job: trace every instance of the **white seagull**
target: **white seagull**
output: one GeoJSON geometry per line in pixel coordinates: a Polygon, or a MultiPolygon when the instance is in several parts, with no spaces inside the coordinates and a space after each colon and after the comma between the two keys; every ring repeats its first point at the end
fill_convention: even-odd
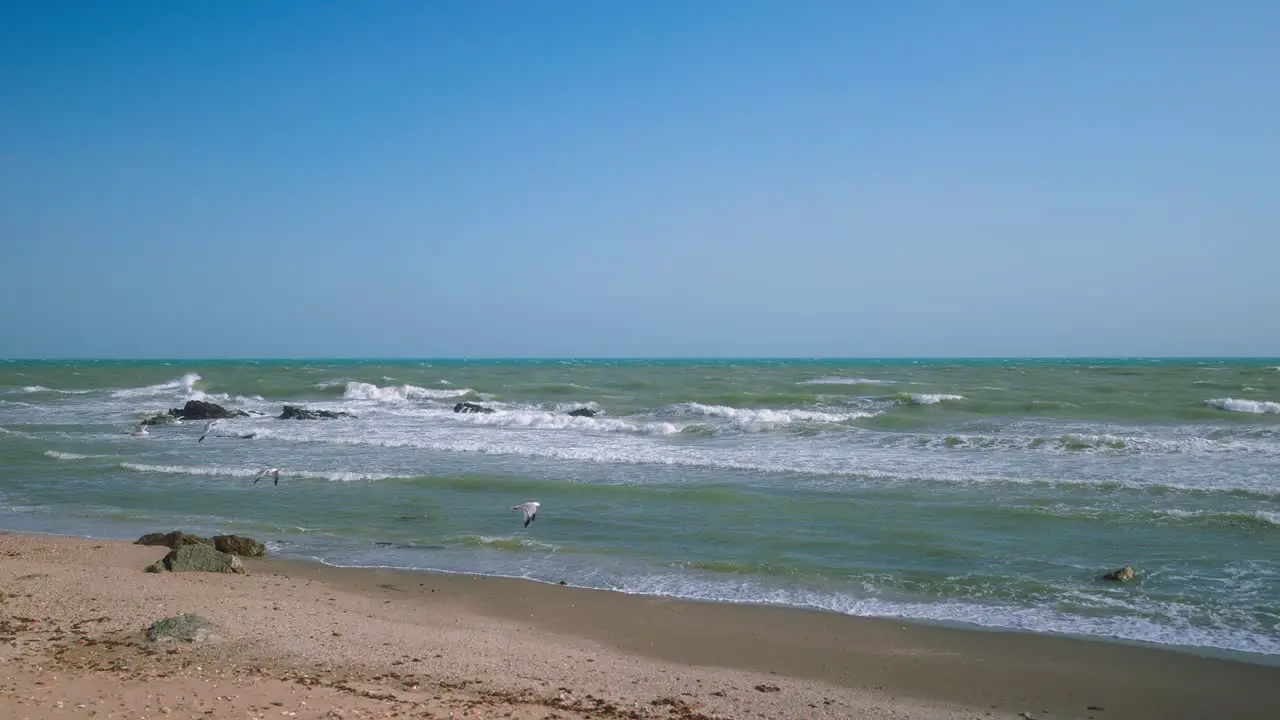
{"type": "Polygon", "coordinates": [[[262,471],[253,482],[256,484],[265,477],[269,476],[273,477],[275,485],[278,485],[279,479],[279,468],[271,468],[262,471]]]}
{"type": "Polygon", "coordinates": [[[132,435],[137,436],[146,436],[150,434],[145,424],[139,424],[136,428],[132,433],[132,435]]]}
{"type": "Polygon", "coordinates": [[[209,422],[205,427],[202,435],[198,440],[198,442],[202,442],[205,438],[221,420],[216,419],[209,422]]]}
{"type": "Polygon", "coordinates": [[[540,503],[536,501],[530,501],[510,508],[513,510],[522,510],[525,518],[524,523],[524,527],[528,527],[530,523],[536,520],[536,516],[540,506],[540,503]]]}

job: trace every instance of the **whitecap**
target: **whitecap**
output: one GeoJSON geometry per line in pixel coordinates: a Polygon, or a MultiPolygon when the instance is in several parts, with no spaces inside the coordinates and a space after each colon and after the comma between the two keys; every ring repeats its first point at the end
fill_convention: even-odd
{"type": "Polygon", "coordinates": [[[409,400],[436,399],[455,398],[475,392],[469,388],[447,389],[429,389],[411,385],[380,387],[370,383],[358,382],[348,382],[343,399],[351,400],[374,401],[388,403],[405,402],[409,400]]]}
{"type": "Polygon", "coordinates": [[[796,382],[799,385],[888,385],[897,384],[897,381],[878,379],[873,379],[858,377],[824,377],[815,379],[796,382]]]}
{"type": "Polygon", "coordinates": [[[1209,405],[1218,409],[1232,412],[1256,414],[1280,414],[1280,403],[1276,402],[1228,398],[1212,399],[1205,402],[1209,405]]]}

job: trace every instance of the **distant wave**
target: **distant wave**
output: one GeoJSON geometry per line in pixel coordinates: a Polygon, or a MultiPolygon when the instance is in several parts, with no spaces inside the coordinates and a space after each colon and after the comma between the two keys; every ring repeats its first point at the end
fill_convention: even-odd
{"type": "Polygon", "coordinates": [[[825,377],[797,382],[798,385],[888,385],[897,384],[897,381],[876,379],[872,379],[857,377],[825,377]]]}
{"type": "Polygon", "coordinates": [[[880,413],[858,411],[837,413],[792,409],[783,410],[761,409],[748,409],[691,402],[677,405],[672,408],[678,413],[723,418],[742,424],[782,424],[798,422],[825,423],[840,423],[858,419],[874,417],[880,413]]]}
{"type": "Polygon", "coordinates": [[[1207,405],[1223,410],[1232,412],[1256,414],[1280,414],[1280,403],[1267,401],[1259,401],[1229,398],[1223,399],[1213,399],[1206,401],[1207,405]]]}
{"type": "Polygon", "coordinates": [[[58,393],[61,394],[86,394],[93,391],[87,390],[54,389],[37,385],[35,386],[28,386],[18,389],[7,391],[12,394],[58,393]]]}
{"type": "Polygon", "coordinates": [[[473,393],[472,389],[468,388],[448,389],[429,389],[411,385],[380,387],[370,383],[358,382],[347,382],[344,399],[385,402],[403,402],[410,400],[455,398],[473,393]]]}
{"type": "MultiPolygon", "coordinates": [[[[118,465],[123,469],[147,473],[179,474],[197,476],[218,476],[248,478],[256,477],[264,469],[260,467],[207,466],[158,465],[123,462],[118,465]]],[[[397,476],[378,473],[366,473],[343,471],[306,471],[281,468],[280,474],[282,484],[287,478],[296,477],[326,480],[336,482],[349,482],[382,480],[397,476]]]]}

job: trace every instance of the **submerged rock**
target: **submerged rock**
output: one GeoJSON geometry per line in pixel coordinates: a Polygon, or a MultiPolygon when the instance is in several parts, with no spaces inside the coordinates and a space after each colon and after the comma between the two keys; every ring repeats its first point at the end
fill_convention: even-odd
{"type": "Polygon", "coordinates": [[[171,425],[177,423],[177,417],[170,413],[165,413],[161,412],[143,420],[140,424],[145,426],[166,425],[171,425]]]}
{"type": "Polygon", "coordinates": [[[209,620],[196,615],[184,613],[179,615],[157,621],[148,627],[146,634],[147,639],[152,642],[165,642],[198,643],[217,638],[215,634],[217,626],[209,620]]]}
{"type": "Polygon", "coordinates": [[[266,555],[266,548],[263,542],[250,538],[232,534],[212,537],[212,542],[215,549],[223,553],[248,557],[261,557],[266,555]]]}
{"type": "Polygon", "coordinates": [[[176,549],[183,546],[199,544],[212,545],[211,540],[176,530],[168,533],[150,533],[139,538],[134,544],[150,546],[161,546],[176,549]]]}
{"type": "Polygon", "coordinates": [[[215,403],[196,400],[191,400],[186,403],[183,408],[175,408],[168,411],[171,416],[185,420],[207,420],[240,417],[249,417],[248,413],[240,410],[229,410],[215,403]]]}
{"type": "Polygon", "coordinates": [[[1131,566],[1126,566],[1103,575],[1102,579],[1119,582],[1128,582],[1136,579],[1136,573],[1131,566]]]}
{"type": "Polygon", "coordinates": [[[221,552],[208,545],[186,545],[171,551],[161,560],[146,568],[146,572],[195,572],[246,573],[240,557],[221,552]]]}
{"type": "Polygon", "coordinates": [[[568,415],[576,417],[586,417],[590,418],[596,416],[597,411],[587,408],[579,408],[569,412],[568,415]]]}
{"type": "Polygon", "coordinates": [[[353,414],[343,411],[316,410],[294,405],[285,405],[279,419],[300,419],[304,420],[313,419],[326,419],[357,418],[353,414]]]}
{"type": "Polygon", "coordinates": [[[475,403],[467,402],[459,402],[454,407],[454,413],[494,413],[493,409],[475,403]]]}

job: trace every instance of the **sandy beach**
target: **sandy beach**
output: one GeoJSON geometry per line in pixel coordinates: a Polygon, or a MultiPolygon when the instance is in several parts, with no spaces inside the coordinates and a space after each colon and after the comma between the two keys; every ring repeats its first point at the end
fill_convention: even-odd
{"type": "Polygon", "coordinates": [[[16,719],[53,717],[352,718],[360,717],[659,718],[1188,718],[1261,716],[1272,711],[1280,668],[1136,646],[1020,634],[962,630],[788,609],[676,601],[498,578],[330,567],[271,559],[245,558],[246,574],[142,572],[168,550],[125,542],[3,532],[0,548],[0,715],[16,719]],[[196,644],[151,643],[144,634],[150,623],[181,613],[195,613],[215,623],[214,637],[196,644]]]}

